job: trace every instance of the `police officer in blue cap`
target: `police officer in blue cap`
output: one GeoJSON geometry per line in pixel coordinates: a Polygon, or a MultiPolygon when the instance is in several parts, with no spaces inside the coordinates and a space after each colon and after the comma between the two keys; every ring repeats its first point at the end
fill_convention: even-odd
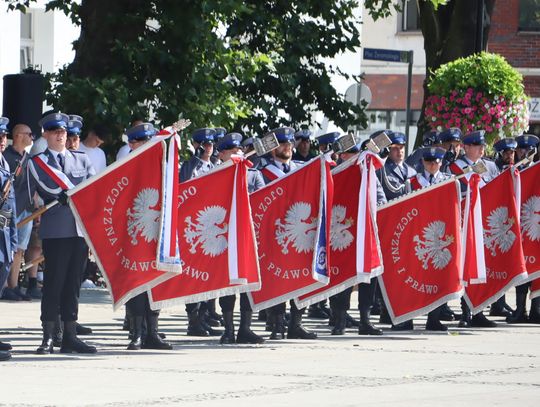
{"type": "MultiPolygon", "coordinates": [[[[216,129],[212,128],[201,128],[193,131],[192,136],[192,143],[195,150],[194,154],[188,161],[183,163],[180,170],[180,181],[183,182],[207,173],[217,166],[212,160],[214,149],[214,145],[216,129]]],[[[187,336],[220,336],[222,332],[214,329],[208,324],[214,321],[207,320],[209,316],[207,302],[195,303],[186,304],[186,311],[188,315],[188,323],[187,336]]],[[[219,325],[218,321],[215,325],[219,325]]]]}
{"type": "Polygon", "coordinates": [[[214,143],[215,147],[212,156],[211,161],[215,164],[219,164],[219,162],[217,146],[220,140],[227,134],[227,130],[225,128],[221,127],[215,127],[214,130],[215,131],[214,138],[214,143]]]}
{"type": "MultiPolygon", "coordinates": [[[[340,136],[340,132],[330,132],[317,137],[316,139],[319,145],[319,150],[321,154],[328,152],[336,141],[340,136]]],[[[337,153],[333,152],[331,155],[332,162],[330,163],[332,167],[335,166],[338,158],[337,153]]]]}
{"type": "Polygon", "coordinates": [[[80,116],[75,115],[71,115],[66,128],[67,133],[67,137],[66,148],[69,150],[79,150],[80,144],[80,138],[81,130],[83,126],[82,119],[83,118],[79,119],[80,116]]]}
{"type": "Polygon", "coordinates": [[[407,181],[416,174],[416,171],[405,162],[405,151],[406,137],[404,133],[389,131],[387,134],[391,141],[391,144],[388,148],[388,156],[384,166],[377,173],[380,182],[382,186],[387,200],[391,200],[399,197],[410,191],[410,186],[407,181]]]}
{"type": "Polygon", "coordinates": [[[424,149],[429,148],[435,146],[439,144],[439,131],[435,130],[429,130],[423,134],[422,142],[422,146],[414,151],[405,159],[405,163],[414,168],[418,172],[423,172],[422,161],[422,156],[424,149]]]}
{"type": "Polygon", "coordinates": [[[462,156],[461,142],[463,134],[459,128],[449,128],[441,131],[438,137],[439,143],[437,146],[442,148],[446,151],[445,155],[443,159],[441,170],[445,172],[449,172],[448,167],[454,162],[462,156]]]}
{"type": "MultiPolygon", "coordinates": [[[[220,340],[220,344],[245,343],[256,344],[265,342],[263,338],[257,335],[251,330],[252,314],[252,309],[247,294],[243,293],[240,296],[240,324],[236,338],[235,337],[233,317],[233,312],[236,299],[235,295],[224,296],[219,299],[219,303],[221,307],[224,321],[225,330],[220,340]]],[[[229,133],[218,142],[216,147],[220,161],[224,163],[231,159],[233,155],[241,153],[241,147],[242,135],[239,133],[229,133]]],[[[252,193],[265,185],[261,173],[251,167],[248,171],[248,192],[252,193]]]]}
{"type": "MultiPolygon", "coordinates": [[[[77,230],[73,214],[67,204],[66,191],[61,188],[46,171],[32,161],[29,161],[29,179],[31,196],[36,190],[46,204],[58,199],[62,203],[50,209],[41,216],[39,235],[42,240],[43,252],[48,271],[44,274],[44,282],[41,309],[41,318],[43,329],[43,341],[37,350],[38,354],[53,353],[53,334],[56,316],[60,313],[64,326],[64,332],[60,351],[66,353],[96,353],[96,348],[85,343],[77,337],[76,326],[78,315],[78,300],[81,277],[88,255],[88,248],[83,238],[77,230]]],[[[95,172],[86,154],[66,149],[68,115],[60,113],[51,113],[43,117],[39,123],[43,130],[43,136],[47,143],[47,149],[37,155],[53,170],[68,178],[72,185],[77,185],[96,173],[95,172]]]]}
{"type": "Polygon", "coordinates": [[[501,172],[506,169],[510,166],[514,164],[515,152],[517,145],[517,141],[513,138],[503,138],[494,143],[493,147],[496,153],[495,163],[497,167],[501,172]]]}
{"type": "MultiPolygon", "coordinates": [[[[515,160],[517,163],[529,155],[529,154],[538,156],[538,149],[540,144],[540,140],[537,136],[530,134],[524,134],[516,137],[517,146],[515,154],[515,160]]],[[[533,161],[524,165],[523,164],[523,169],[533,164],[533,161]]]]}
{"type": "Polygon", "coordinates": [[[305,162],[309,161],[316,156],[311,150],[311,131],[307,129],[301,129],[295,133],[295,151],[292,157],[293,160],[305,162]]]}
{"type": "MultiPolygon", "coordinates": [[[[495,178],[500,173],[494,162],[489,160],[484,157],[486,143],[484,130],[477,130],[468,133],[463,136],[462,141],[464,153],[462,157],[457,159],[454,164],[450,166],[450,171],[456,175],[460,175],[463,169],[476,164],[481,160],[486,167],[488,171],[481,175],[481,180],[480,185],[483,186],[495,178]]],[[[476,327],[495,327],[496,323],[487,319],[484,314],[480,312],[471,317],[471,313],[469,308],[463,298],[461,299],[462,316],[458,326],[463,327],[471,326],[476,327]]],[[[462,193],[465,187],[462,182],[462,193]]]]}
{"type": "MultiPolygon", "coordinates": [[[[148,294],[144,292],[132,298],[126,302],[126,312],[129,319],[131,335],[130,336],[131,340],[126,349],[131,350],[150,349],[171,350],[173,346],[167,342],[163,341],[158,331],[158,327],[159,311],[155,311],[150,308],[148,294]],[[146,323],[146,335],[143,339],[143,328],[146,323]]],[[[129,128],[126,133],[131,151],[138,149],[155,136],[156,130],[151,123],[142,123],[129,128]]]]}
{"type": "Polygon", "coordinates": [[[180,181],[183,182],[195,177],[205,174],[215,167],[215,164],[211,160],[214,149],[214,137],[216,133],[215,129],[211,128],[201,128],[193,131],[192,136],[192,143],[196,153],[186,162],[183,163],[180,172],[180,181]]]}
{"type": "MultiPolygon", "coordinates": [[[[282,127],[271,130],[279,142],[279,147],[271,151],[271,157],[266,164],[261,170],[266,185],[267,184],[278,178],[283,176],[300,167],[303,163],[292,160],[292,148],[294,141],[294,129],[289,127],[282,127]]],[[[293,300],[291,300],[291,315],[287,330],[287,335],[288,339],[315,339],[317,334],[307,331],[302,325],[302,316],[306,308],[299,310],[293,300]]],[[[272,330],[270,339],[276,339],[283,338],[285,333],[285,314],[286,304],[282,303],[267,309],[268,323],[272,330]]]]}
{"type": "MultiPolygon", "coordinates": [[[[352,317],[347,312],[350,308],[350,300],[353,288],[352,286],[339,293],[330,297],[331,319],[334,327],[331,332],[332,335],[344,335],[347,327],[358,326],[358,335],[383,335],[382,330],[373,326],[370,320],[371,311],[375,301],[375,294],[377,287],[377,278],[373,278],[369,283],[362,283],[358,284],[358,306],[360,317],[360,321],[352,321],[352,317]]],[[[352,158],[365,148],[365,142],[356,145],[350,149],[341,153],[338,161],[338,165],[352,158]]],[[[387,202],[383,191],[377,180],[377,204],[383,204],[387,202]]]]}

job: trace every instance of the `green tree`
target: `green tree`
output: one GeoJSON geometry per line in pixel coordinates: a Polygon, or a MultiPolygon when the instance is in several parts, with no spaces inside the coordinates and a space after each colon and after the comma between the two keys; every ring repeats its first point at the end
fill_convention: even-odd
{"type": "MultiPolygon", "coordinates": [[[[313,112],[319,110],[342,127],[367,122],[362,108],[350,104],[331,86],[331,76],[336,74],[355,80],[326,62],[339,53],[359,48],[359,21],[353,12],[358,2],[351,0],[256,1],[226,0],[217,1],[161,0],[117,0],[109,2],[98,0],[82,0],[79,4],[69,0],[54,0],[47,3],[47,9],[62,9],[81,29],[80,37],[74,42],[75,60],[50,78],[48,101],[56,108],[83,115],[87,122],[106,121],[119,131],[128,124],[132,116],[153,117],[156,122],[166,124],[175,121],[180,112],[197,126],[218,125],[259,134],[276,125],[314,125],[313,112]]],[[[24,9],[31,0],[8,0],[9,7],[24,9]]]]}

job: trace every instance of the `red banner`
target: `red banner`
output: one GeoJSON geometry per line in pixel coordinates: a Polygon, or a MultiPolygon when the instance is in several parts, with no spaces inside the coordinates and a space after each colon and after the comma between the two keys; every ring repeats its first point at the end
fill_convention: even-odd
{"type": "Polygon", "coordinates": [[[516,189],[519,190],[519,172],[507,170],[480,189],[484,232],[484,253],[486,265],[487,277],[486,284],[466,286],[465,298],[470,307],[473,314],[480,312],[488,305],[500,298],[508,289],[523,282],[527,276],[524,259],[516,198],[516,189]]]}
{"type": "Polygon", "coordinates": [[[521,172],[521,208],[520,221],[522,237],[522,243],[526,266],[528,274],[528,280],[533,280],[540,277],[540,182],[540,163],[537,163],[521,172]]]}
{"type": "Polygon", "coordinates": [[[251,217],[251,211],[247,186],[247,160],[235,160],[231,164],[211,173],[179,184],[178,206],[179,224],[178,234],[182,267],[182,274],[175,277],[152,289],[150,294],[151,308],[156,309],[180,303],[191,303],[248,291],[260,289],[260,281],[255,238],[251,217]]]}
{"type": "Polygon", "coordinates": [[[456,181],[451,180],[429,187],[387,204],[378,213],[378,225],[384,265],[384,273],[378,278],[389,313],[394,325],[424,314],[451,300],[458,299],[462,293],[461,279],[460,202],[459,188],[456,181]]]}
{"type": "Polygon", "coordinates": [[[251,194],[250,199],[253,210],[253,221],[257,238],[261,273],[262,286],[260,291],[249,293],[254,311],[267,308],[312,291],[328,283],[328,265],[330,218],[329,214],[332,203],[332,182],[328,162],[323,157],[313,160],[307,164],[251,194]]]}
{"type": "Polygon", "coordinates": [[[331,252],[330,259],[330,281],[328,285],[318,289],[295,300],[299,308],[305,307],[334,295],[356,284],[369,282],[371,278],[382,273],[382,255],[380,251],[376,226],[376,187],[375,164],[370,156],[362,156],[362,163],[356,155],[355,157],[335,168],[332,172],[334,191],[331,220],[330,243],[331,252]],[[360,188],[363,183],[365,188],[360,188]],[[374,197],[370,194],[372,190],[374,197]]]}
{"type": "Polygon", "coordinates": [[[69,191],[70,205],[101,270],[105,279],[113,301],[114,310],[118,308],[131,298],[176,275],[157,268],[156,258],[161,214],[161,193],[163,177],[165,142],[156,140],[149,142],[130,155],[129,159],[110,166],[103,172],[69,191]]]}

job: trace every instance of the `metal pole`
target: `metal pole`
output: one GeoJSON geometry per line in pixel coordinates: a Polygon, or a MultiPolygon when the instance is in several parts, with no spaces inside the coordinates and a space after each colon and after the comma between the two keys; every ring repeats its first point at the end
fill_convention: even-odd
{"type": "Polygon", "coordinates": [[[476,52],[479,53],[483,50],[483,43],[484,15],[484,0],[477,0],[477,15],[476,22],[477,26],[476,35],[476,52]]]}
{"type": "Polygon", "coordinates": [[[405,134],[406,136],[407,142],[405,146],[405,155],[408,156],[409,152],[409,129],[411,114],[411,104],[412,82],[412,77],[413,55],[414,53],[411,49],[408,53],[408,72],[407,93],[406,116],[405,134]]]}

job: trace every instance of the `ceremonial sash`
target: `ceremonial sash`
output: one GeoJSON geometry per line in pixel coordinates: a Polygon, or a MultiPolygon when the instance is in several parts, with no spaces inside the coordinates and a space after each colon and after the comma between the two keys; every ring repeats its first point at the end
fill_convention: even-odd
{"type": "Polygon", "coordinates": [[[497,300],[510,288],[523,282],[527,277],[519,224],[519,215],[516,190],[519,189],[519,171],[506,170],[493,180],[480,189],[484,234],[484,252],[487,275],[486,284],[468,285],[465,291],[465,298],[470,307],[473,314],[480,312],[483,308],[497,300]]]}
{"type": "Polygon", "coordinates": [[[356,156],[334,169],[332,173],[334,188],[330,235],[330,246],[331,250],[329,271],[331,276],[329,284],[294,300],[298,306],[302,308],[336,294],[356,284],[369,282],[371,278],[382,273],[382,257],[376,229],[376,178],[375,169],[382,164],[377,156],[370,153],[356,156]]]}
{"type": "Polygon", "coordinates": [[[257,239],[262,286],[260,291],[249,293],[253,311],[264,309],[302,295],[328,283],[328,255],[330,251],[330,210],[332,203],[332,183],[329,166],[324,156],[309,162],[285,177],[278,179],[250,195],[250,201],[253,212],[253,222],[257,239]]]}
{"type": "Polygon", "coordinates": [[[63,172],[56,168],[52,166],[48,163],[48,158],[45,154],[40,154],[33,157],[28,163],[32,163],[29,167],[30,170],[33,174],[35,180],[39,183],[42,188],[51,193],[56,194],[60,193],[62,189],[65,191],[74,188],[74,186],[68,177],[63,172]],[[56,185],[58,185],[59,189],[51,189],[41,182],[40,179],[33,166],[34,163],[41,168],[56,185]]]}
{"type": "Polygon", "coordinates": [[[526,267],[528,274],[528,281],[540,278],[540,181],[540,163],[537,163],[521,172],[521,211],[520,222],[522,238],[522,243],[526,267]]]}
{"type": "Polygon", "coordinates": [[[449,180],[413,193],[384,205],[378,212],[378,226],[384,265],[384,273],[378,277],[384,300],[393,323],[397,324],[426,313],[451,300],[458,299],[462,293],[461,277],[460,196],[458,185],[454,180],[449,180]]]}
{"type": "Polygon", "coordinates": [[[233,294],[241,293],[260,288],[260,280],[255,236],[251,219],[251,211],[247,186],[247,166],[251,164],[245,159],[236,157],[229,163],[224,164],[206,175],[181,183],[178,192],[178,214],[180,221],[178,225],[182,270],[181,274],[153,288],[150,293],[151,308],[156,309],[181,303],[191,303],[233,294]]]}
{"type": "Polygon", "coordinates": [[[286,175],[285,173],[274,165],[271,165],[271,164],[261,169],[261,173],[268,179],[271,181],[273,181],[277,179],[286,175]]]}
{"type": "Polygon", "coordinates": [[[78,224],[82,228],[85,238],[93,253],[105,279],[112,298],[114,310],[118,308],[131,298],[176,275],[177,273],[159,269],[156,257],[160,227],[163,180],[163,169],[165,165],[165,153],[166,143],[164,139],[154,140],[149,141],[120,162],[114,163],[98,175],[85,181],[69,191],[69,202],[78,224]]]}

